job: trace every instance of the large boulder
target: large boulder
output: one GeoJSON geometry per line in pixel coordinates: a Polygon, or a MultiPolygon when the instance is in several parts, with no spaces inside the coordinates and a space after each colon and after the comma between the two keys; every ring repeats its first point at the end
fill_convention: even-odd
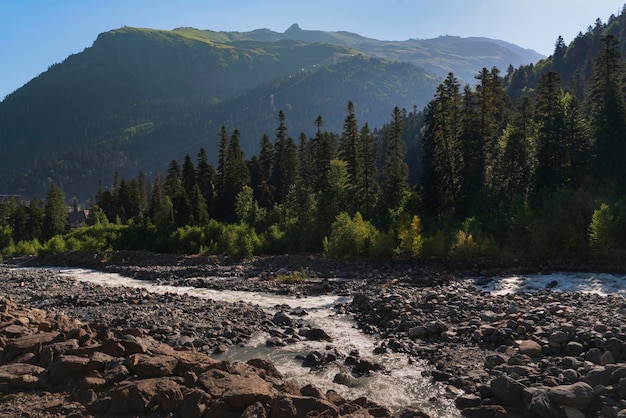
{"type": "Polygon", "coordinates": [[[562,406],[566,406],[581,409],[588,407],[594,400],[595,396],[593,388],[589,384],[582,382],[578,382],[570,385],[563,385],[550,388],[548,392],[549,398],[554,402],[562,406]]]}

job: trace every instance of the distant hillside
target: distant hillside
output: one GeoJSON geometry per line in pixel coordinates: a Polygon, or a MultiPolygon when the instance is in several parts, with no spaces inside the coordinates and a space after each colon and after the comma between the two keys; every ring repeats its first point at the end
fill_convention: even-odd
{"type": "Polygon", "coordinates": [[[521,66],[506,76],[507,89],[510,96],[516,99],[525,94],[533,95],[539,79],[544,73],[552,70],[558,72],[562,79],[563,86],[576,94],[580,100],[584,100],[586,92],[587,83],[592,71],[593,66],[598,53],[598,47],[601,37],[606,34],[613,34],[619,41],[623,57],[626,57],[626,14],[622,13],[618,16],[612,15],[605,24],[599,19],[583,33],[582,30],[569,45],[557,42],[554,53],[549,57],[534,64],[521,66]]]}
{"type": "Polygon", "coordinates": [[[439,78],[412,65],[371,58],[349,47],[285,39],[268,42],[249,40],[221,43],[193,30],[162,31],[129,27],[101,34],[92,46],[56,65],[7,97],[0,105],[0,141],[3,145],[0,164],[1,193],[43,195],[52,181],[63,187],[67,195],[85,199],[94,191],[100,178],[108,184],[115,170],[122,176],[131,176],[142,170],[147,173],[163,172],[168,162],[188,152],[194,155],[202,145],[214,156],[220,125],[240,129],[245,153],[253,154],[263,133],[274,134],[277,110],[285,110],[290,135],[296,137],[302,132],[312,135],[315,117],[322,115],[328,130],[340,130],[347,101],[354,100],[360,123],[368,121],[372,127],[385,122],[395,104],[405,107],[422,106],[431,98],[439,78]]]}
{"type": "Polygon", "coordinates": [[[536,62],[545,57],[532,50],[523,48],[507,42],[487,38],[446,36],[430,39],[413,39],[405,41],[382,41],[347,32],[329,32],[313,30],[303,30],[295,23],[283,33],[262,29],[246,32],[222,32],[206,31],[189,28],[175,29],[179,32],[218,42],[233,43],[244,40],[267,41],[274,41],[288,39],[310,42],[327,43],[356,49],[372,56],[412,63],[445,78],[450,71],[466,82],[473,82],[473,78],[483,67],[490,68],[495,66],[503,71],[511,65],[515,67],[536,62]]]}

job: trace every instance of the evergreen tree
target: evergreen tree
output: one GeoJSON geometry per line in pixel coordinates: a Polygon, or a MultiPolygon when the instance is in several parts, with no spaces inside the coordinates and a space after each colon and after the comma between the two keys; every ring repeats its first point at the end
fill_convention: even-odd
{"type": "Polygon", "coordinates": [[[274,161],[272,167],[271,185],[274,192],[274,196],[276,203],[282,203],[291,187],[297,180],[299,175],[298,156],[297,148],[292,138],[286,135],[285,115],[281,110],[278,117],[279,121],[279,125],[276,131],[276,141],[274,147],[274,161]]]}
{"type": "Polygon", "coordinates": [[[377,158],[374,140],[367,122],[360,131],[360,142],[359,157],[361,169],[361,175],[358,181],[355,196],[355,201],[358,202],[357,211],[361,212],[366,219],[373,219],[380,195],[380,186],[378,182],[377,158]]]}
{"type": "Polygon", "coordinates": [[[438,86],[434,100],[428,105],[425,117],[425,123],[426,127],[422,143],[424,151],[423,163],[424,171],[421,182],[422,190],[422,203],[425,222],[439,218],[447,218],[454,217],[459,199],[461,188],[461,171],[463,166],[460,136],[462,132],[459,86],[458,81],[451,72],[444,82],[438,86]]]}
{"type": "Polygon", "coordinates": [[[623,193],[626,189],[626,165],[624,161],[626,157],[626,106],[624,97],[623,68],[618,40],[612,35],[606,35],[600,39],[600,47],[591,78],[588,100],[590,104],[590,120],[592,133],[595,140],[595,161],[594,166],[596,174],[600,177],[614,181],[623,193]]]}
{"type": "Polygon", "coordinates": [[[401,110],[395,105],[392,115],[392,119],[387,132],[386,141],[386,155],[384,173],[384,196],[387,207],[394,210],[399,208],[403,200],[405,192],[408,190],[407,180],[408,176],[408,166],[404,160],[405,154],[405,144],[403,140],[403,115],[401,110]]]}
{"type": "Polygon", "coordinates": [[[188,224],[190,217],[190,206],[189,201],[182,183],[182,174],[179,163],[175,160],[172,160],[169,165],[164,185],[165,194],[173,205],[175,224],[180,227],[188,224]]]}
{"type": "Polygon", "coordinates": [[[345,161],[347,165],[348,173],[350,177],[350,183],[353,187],[358,183],[361,172],[361,166],[359,156],[360,143],[359,142],[359,130],[355,114],[354,104],[350,100],[346,107],[347,115],[344,122],[342,134],[339,145],[338,154],[339,158],[345,161]]]}
{"type": "Polygon", "coordinates": [[[241,148],[239,136],[239,131],[235,129],[229,141],[226,157],[224,181],[224,189],[221,202],[222,214],[222,218],[231,221],[235,219],[235,204],[236,196],[240,193],[244,186],[248,185],[250,181],[250,173],[246,164],[243,152],[241,148]]]}
{"type": "Polygon", "coordinates": [[[191,158],[189,154],[186,154],[183,162],[182,171],[182,180],[183,186],[185,193],[189,196],[197,183],[197,173],[191,158]]]}
{"type": "Polygon", "coordinates": [[[215,201],[215,183],[217,175],[214,167],[208,161],[207,153],[204,148],[201,148],[198,154],[197,171],[197,184],[199,187],[207,207],[207,214],[209,215],[213,213],[215,201]]]}
{"type": "Polygon", "coordinates": [[[539,79],[535,111],[535,120],[537,132],[536,145],[536,167],[534,181],[534,196],[538,197],[545,192],[553,191],[563,184],[565,166],[563,140],[562,136],[563,130],[563,114],[561,106],[561,79],[557,72],[549,71],[539,79]]]}
{"type": "Polygon", "coordinates": [[[53,184],[51,184],[46,198],[46,202],[44,210],[44,216],[42,230],[42,235],[45,241],[58,234],[65,232],[68,226],[68,216],[64,193],[60,188],[53,184]]]}

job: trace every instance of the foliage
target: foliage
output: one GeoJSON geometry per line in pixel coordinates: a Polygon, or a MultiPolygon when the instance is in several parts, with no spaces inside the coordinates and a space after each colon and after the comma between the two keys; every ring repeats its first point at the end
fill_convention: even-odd
{"type": "Polygon", "coordinates": [[[400,241],[400,245],[399,246],[400,252],[409,257],[417,257],[421,253],[424,242],[424,238],[422,234],[422,226],[420,218],[417,216],[410,217],[406,216],[399,222],[398,233],[398,237],[400,241]]]}
{"type": "Polygon", "coordinates": [[[368,255],[370,249],[377,236],[377,232],[370,222],[364,221],[359,211],[351,218],[347,213],[343,212],[335,217],[335,221],[332,225],[330,235],[324,238],[323,246],[325,255],[336,257],[355,257],[368,255]]]}
{"type": "Polygon", "coordinates": [[[280,274],[276,276],[276,280],[283,283],[290,284],[296,284],[304,282],[309,276],[309,275],[303,267],[299,270],[291,271],[285,274],[280,274]]]}
{"type": "Polygon", "coordinates": [[[615,235],[618,227],[617,222],[617,218],[615,214],[615,210],[606,203],[603,202],[598,209],[594,210],[589,227],[589,244],[592,249],[599,254],[608,255],[611,250],[615,247],[616,243],[615,235]]]}

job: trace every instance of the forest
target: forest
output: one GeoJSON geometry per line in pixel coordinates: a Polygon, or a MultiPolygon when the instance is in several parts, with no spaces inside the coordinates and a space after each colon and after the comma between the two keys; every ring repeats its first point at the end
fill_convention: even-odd
{"type": "Polygon", "coordinates": [[[102,180],[88,205],[89,215],[85,225],[70,229],[67,220],[67,203],[62,189],[52,184],[45,200],[34,199],[24,206],[11,199],[0,207],[0,246],[3,256],[82,250],[141,250],[190,254],[228,254],[244,258],[257,254],[318,253],[336,257],[450,257],[464,259],[489,256],[520,256],[538,258],[561,256],[618,257],[626,251],[626,85],[620,38],[606,29],[616,27],[615,19],[607,25],[598,24],[572,43],[595,41],[593,60],[585,71],[571,72],[571,65],[563,65],[579,49],[566,47],[560,37],[550,61],[501,73],[497,68],[483,68],[475,77],[475,85],[462,85],[452,72],[438,87],[432,101],[422,110],[393,108],[385,125],[377,130],[357,120],[358,103],[347,102],[342,132],[326,132],[322,115],[314,119],[315,136],[289,136],[287,113],[278,111],[275,132],[260,137],[258,154],[246,159],[240,143],[240,130],[222,127],[219,133],[219,153],[216,166],[210,163],[205,148],[170,162],[166,173],[149,180],[143,172],[128,180],[114,173],[112,186],[105,187],[102,180]]]}

